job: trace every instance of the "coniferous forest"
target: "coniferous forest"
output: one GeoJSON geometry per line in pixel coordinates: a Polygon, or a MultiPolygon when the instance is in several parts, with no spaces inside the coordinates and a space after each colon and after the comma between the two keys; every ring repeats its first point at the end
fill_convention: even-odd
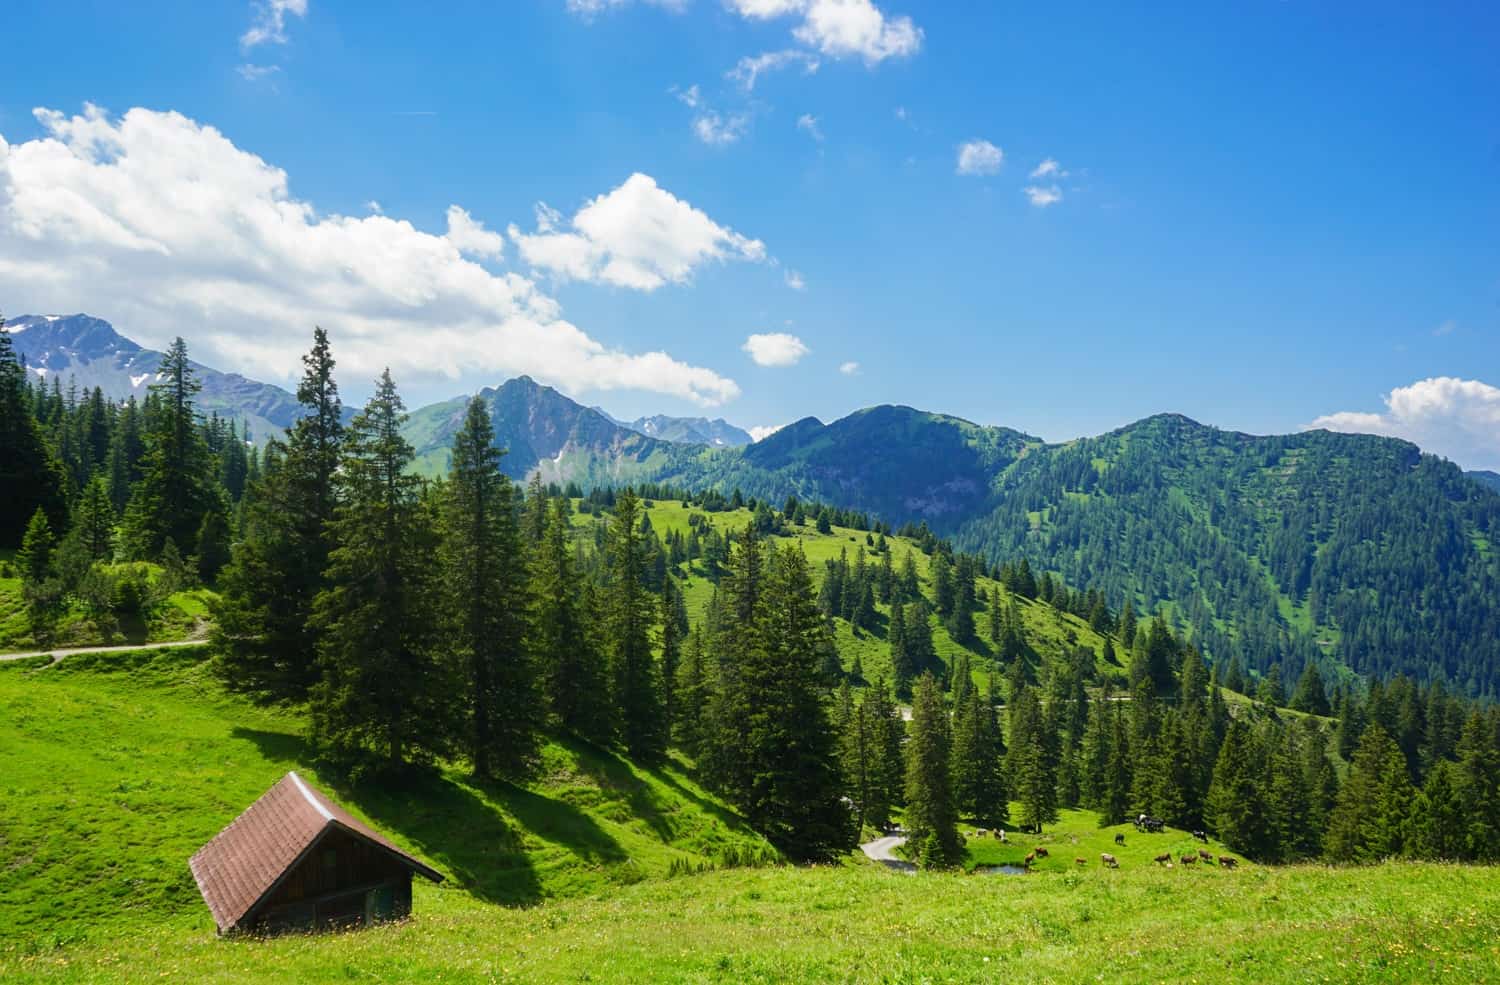
{"type": "Polygon", "coordinates": [[[479,778],[522,778],[535,768],[546,736],[568,735],[648,764],[676,755],[791,860],[833,860],[900,815],[922,866],[954,866],[962,855],[960,823],[1041,831],[1064,809],[1090,808],[1109,826],[1144,813],[1182,830],[1204,830],[1256,861],[1426,859],[1500,862],[1500,709],[1406,677],[1327,675],[1314,658],[1283,679],[1279,663],[1253,674],[1233,651],[1212,662],[1162,614],[1111,608],[1108,593],[1018,561],[995,564],[956,550],[923,527],[892,528],[866,515],[793,499],[776,505],[714,490],[517,487],[503,473],[491,415],[479,399],[468,406],[446,476],[428,481],[413,473],[402,399],[388,372],[346,425],[327,333],[316,331],[297,393],[305,413],[283,437],[258,450],[240,438],[236,423],[196,413],[194,372],[179,338],[143,403],[33,383],[0,332],[0,435],[5,531],[36,637],[69,605],[107,614],[155,604],[166,583],[215,585],[214,671],[228,687],[261,702],[306,707],[311,741],[352,776],[396,781],[439,762],[463,762],[479,778]],[[1021,603],[1079,617],[1103,645],[1039,649],[1018,612],[1021,603]],[[751,519],[727,535],[707,522],[663,538],[650,524],[653,501],[680,501],[703,515],[744,507],[751,519]],[[866,543],[815,570],[787,530],[832,531],[862,531],[866,543]],[[866,674],[838,650],[838,627],[889,646],[891,676],[866,674]],[[696,620],[683,602],[683,573],[694,564],[712,581],[712,595],[696,620]],[[933,643],[936,630],[988,656],[942,660],[933,643]],[[931,559],[921,573],[909,548],[896,555],[900,537],[931,559]]]}

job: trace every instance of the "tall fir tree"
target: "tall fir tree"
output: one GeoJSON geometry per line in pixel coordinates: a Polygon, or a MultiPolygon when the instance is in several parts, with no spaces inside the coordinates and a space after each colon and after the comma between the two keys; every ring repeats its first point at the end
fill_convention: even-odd
{"type": "Polygon", "coordinates": [[[957,828],[957,815],[950,774],[950,727],[940,688],[931,674],[924,673],[915,683],[910,738],[906,748],[905,829],[923,868],[946,868],[957,864],[961,859],[962,847],[957,828]]]}
{"type": "Polygon", "coordinates": [[[463,423],[454,439],[444,505],[441,560],[448,644],[459,661],[465,687],[463,745],[478,777],[525,773],[538,758],[545,715],[531,655],[527,648],[530,599],[511,482],[500,470],[502,454],[495,446],[494,430],[487,404],[477,395],[469,403],[463,423]]]}
{"type": "Polygon", "coordinates": [[[631,755],[641,760],[657,760],[666,753],[667,725],[662,707],[659,672],[652,654],[651,635],[657,613],[644,583],[645,549],[640,520],[640,499],[629,489],[616,499],[608,540],[609,580],[604,599],[611,656],[614,690],[618,704],[622,739],[631,755]]]}
{"type": "Polygon", "coordinates": [[[1401,853],[1407,811],[1413,794],[1404,757],[1397,745],[1380,725],[1372,724],[1361,737],[1344,784],[1329,819],[1324,841],[1326,853],[1336,861],[1372,862],[1401,853]]]}
{"type": "Polygon", "coordinates": [[[227,686],[266,700],[303,700],[318,678],[318,632],[313,615],[313,602],[327,587],[338,494],[339,467],[346,436],[327,332],[317,327],[311,350],[303,356],[304,373],[296,392],[303,413],[290,430],[284,443],[270,444],[261,476],[248,483],[239,539],[220,578],[215,640],[221,655],[216,665],[227,686]]]}
{"type": "Polygon", "coordinates": [[[43,436],[33,409],[24,370],[0,316],[0,547],[17,548],[36,509],[43,509],[54,529],[66,529],[65,473],[43,436]]]}
{"type": "Polygon", "coordinates": [[[399,771],[408,764],[428,762],[449,751],[455,731],[450,673],[441,658],[438,577],[432,558],[437,547],[436,508],[424,498],[422,481],[409,472],[414,450],[400,432],[407,415],[388,370],[384,372],[365,408],[352,422],[339,474],[344,493],[331,528],[336,546],[330,555],[329,584],[315,602],[322,676],[312,692],[310,706],[313,737],[335,757],[357,760],[385,772],[399,771]]]}
{"type": "Polygon", "coordinates": [[[562,728],[597,744],[608,744],[614,738],[614,724],[602,654],[587,624],[593,615],[574,563],[568,536],[569,522],[561,499],[551,505],[544,535],[533,555],[532,572],[533,612],[531,622],[531,651],[540,663],[550,710],[562,728]]]}

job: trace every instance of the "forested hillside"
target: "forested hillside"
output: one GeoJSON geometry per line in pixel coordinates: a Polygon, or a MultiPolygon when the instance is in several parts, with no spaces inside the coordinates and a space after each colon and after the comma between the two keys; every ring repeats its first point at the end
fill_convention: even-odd
{"type": "Polygon", "coordinates": [[[1085,439],[1025,457],[996,479],[990,512],[961,524],[954,537],[959,546],[995,557],[1026,556],[1039,566],[1101,589],[1115,605],[1127,598],[1151,608],[1166,603],[1203,649],[1216,656],[1236,655],[1249,667],[1262,672],[1278,661],[1294,673],[1309,660],[1330,659],[1375,678],[1401,673],[1446,680],[1473,694],[1500,694],[1500,580],[1500,498],[1466,480],[1457,468],[1396,439],[1317,432],[1261,438],[1209,428],[1177,416],[1159,416],[1095,439],[1085,439]]]}

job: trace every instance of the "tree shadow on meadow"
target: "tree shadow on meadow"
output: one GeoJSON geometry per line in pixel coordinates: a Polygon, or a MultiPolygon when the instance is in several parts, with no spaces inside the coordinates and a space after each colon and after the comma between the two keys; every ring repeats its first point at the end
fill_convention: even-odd
{"type": "Polygon", "coordinates": [[[435,769],[415,770],[397,780],[346,782],[344,770],[319,759],[310,743],[296,734],[235,727],[231,735],[254,742],[269,759],[317,764],[318,776],[339,800],[359,809],[377,828],[397,832],[425,858],[451,874],[458,884],[481,900],[506,906],[533,905],[544,896],[540,880],[526,848],[528,835],[556,843],[585,861],[597,864],[624,861],[627,853],[589,815],[571,805],[501,781],[487,782],[472,788],[435,769]],[[509,823],[502,810],[513,816],[518,826],[509,823]]]}

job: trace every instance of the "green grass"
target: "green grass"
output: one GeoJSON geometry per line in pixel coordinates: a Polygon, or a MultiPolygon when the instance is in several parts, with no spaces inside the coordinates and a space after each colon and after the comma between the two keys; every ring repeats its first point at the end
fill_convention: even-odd
{"type": "MultiPolygon", "coordinates": [[[[1100,867],[1102,852],[1114,855],[1123,869],[1155,865],[1153,858],[1170,851],[1175,861],[1184,855],[1195,855],[1200,847],[1214,854],[1236,857],[1239,866],[1254,866],[1213,838],[1206,844],[1196,841],[1189,832],[1170,828],[1159,834],[1140,834],[1130,823],[1100,828],[1095,812],[1082,810],[1061,810],[1057,824],[1045,826],[1041,836],[1006,829],[1006,843],[1001,843],[992,834],[983,838],[967,837],[964,867],[968,871],[980,866],[1020,865],[1028,853],[1040,846],[1048,851],[1048,857],[1035,859],[1032,873],[1058,873],[1100,867]],[[1125,836],[1125,845],[1117,845],[1114,840],[1117,834],[1125,836]],[[1078,866],[1076,858],[1084,858],[1086,866],[1078,866]]],[[[1217,865],[1204,865],[1201,860],[1191,865],[1193,871],[1217,872],[1217,865]]],[[[966,837],[977,829],[974,824],[964,824],[961,831],[966,837]]],[[[1018,812],[1018,804],[1010,806],[1013,817],[1018,812]]]]}
{"type": "Polygon", "coordinates": [[[582,745],[551,743],[538,778],[522,786],[477,786],[450,770],[400,789],[350,789],[307,754],[295,710],[254,708],[220,690],[199,647],[0,666],[0,981],[387,982],[1113,982],[1494,981],[1500,964],[1500,869],[1397,864],[1366,869],[1155,866],[1151,855],[1197,849],[1180,831],[1152,836],[1097,827],[1087,812],[1068,812],[1040,838],[1010,833],[1011,846],[971,838],[970,865],[1008,862],[1041,842],[1052,852],[1026,876],[893,873],[867,862],[813,869],[779,867],[672,876],[674,861],[701,865],[766,847],[676,765],[649,771],[582,745]],[[185,865],[191,853],[292,766],[450,877],[438,887],[418,881],[412,920],[363,932],[262,940],[218,940],[185,865]],[[1115,853],[1122,868],[1104,871],[1096,856],[1115,853]]]}
{"type": "Polygon", "coordinates": [[[876,867],[744,870],[645,883],[604,894],[518,910],[487,905],[458,893],[417,886],[412,921],[343,935],[287,937],[268,941],[220,941],[206,930],[143,924],[118,939],[44,952],[0,952],[0,974],[7,982],[180,980],[206,983],[363,981],[374,982],[1094,982],[1494,982],[1500,963],[1500,874],[1494,870],[1402,864],[1353,870],[1306,867],[1206,873],[1140,867],[1025,876],[899,875],[876,867]]]}
{"type": "Polygon", "coordinates": [[[29,948],[82,938],[107,939],[146,920],[198,931],[211,927],[186,865],[188,857],[289,769],[298,768],[384,831],[450,876],[444,891],[491,904],[524,905],[555,897],[599,892],[668,874],[675,863],[710,868],[731,857],[771,855],[769,845],[693,782],[680,763],[649,771],[582,744],[558,741],[546,745],[538,777],[525,785],[477,785],[456,770],[442,771],[398,789],[352,788],[314,759],[301,736],[302,721],[296,712],[256,708],[223,693],[210,674],[202,647],[73,657],[47,668],[8,667],[0,671],[0,744],[6,763],[0,785],[0,941],[29,948]]]}
{"type": "MultiPolygon", "coordinates": [[[[92,619],[81,606],[71,605],[59,618],[49,647],[62,648],[98,645],[139,644],[179,641],[206,635],[211,601],[215,596],[211,590],[199,588],[174,593],[146,619],[119,620],[104,624],[92,619]]],[[[31,633],[20,578],[0,578],[0,653],[42,649],[31,633]]],[[[147,563],[148,575],[153,581],[162,574],[159,566],[147,563]]],[[[121,569],[127,565],[111,565],[108,569],[121,569]]]]}

